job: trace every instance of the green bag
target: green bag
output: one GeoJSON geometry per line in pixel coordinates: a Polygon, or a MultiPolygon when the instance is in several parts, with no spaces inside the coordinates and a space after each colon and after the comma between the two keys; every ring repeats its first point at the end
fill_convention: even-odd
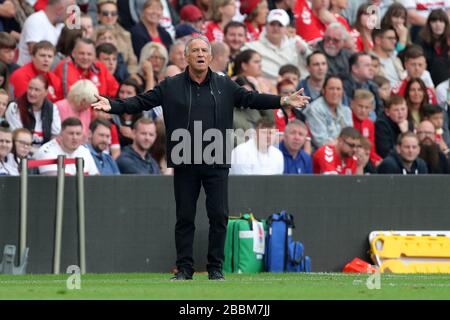
{"type": "Polygon", "coordinates": [[[267,230],[267,226],[265,220],[259,221],[254,218],[253,214],[245,214],[240,217],[230,217],[228,221],[227,232],[225,247],[225,256],[224,267],[223,269],[225,273],[249,273],[264,272],[265,235],[267,230]]]}

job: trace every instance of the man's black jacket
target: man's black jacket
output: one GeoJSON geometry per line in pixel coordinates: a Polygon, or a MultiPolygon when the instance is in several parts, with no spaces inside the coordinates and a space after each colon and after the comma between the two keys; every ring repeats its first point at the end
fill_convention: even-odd
{"type": "MultiPolygon", "coordinates": [[[[110,100],[111,108],[110,113],[119,114],[123,113],[134,114],[162,105],[164,120],[166,126],[167,148],[167,158],[169,167],[178,167],[184,165],[172,162],[172,149],[180,142],[171,140],[173,132],[177,129],[185,129],[189,131],[189,125],[191,121],[192,95],[190,88],[190,83],[188,69],[186,67],[186,71],[175,76],[167,78],[157,85],[151,90],[139,95],[123,100],[110,100]]],[[[209,83],[210,89],[214,102],[214,118],[215,128],[219,129],[224,138],[222,143],[223,151],[223,159],[216,159],[216,167],[230,167],[229,158],[230,149],[227,145],[226,132],[227,129],[233,130],[233,111],[234,107],[242,107],[260,109],[269,109],[280,108],[280,97],[275,95],[261,94],[251,91],[247,91],[245,88],[238,85],[228,77],[220,75],[210,70],[210,79],[209,83]]]]}

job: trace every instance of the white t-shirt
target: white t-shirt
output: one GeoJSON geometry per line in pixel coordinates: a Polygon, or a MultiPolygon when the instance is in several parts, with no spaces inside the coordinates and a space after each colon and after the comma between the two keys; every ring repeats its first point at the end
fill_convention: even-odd
{"type": "Polygon", "coordinates": [[[10,152],[6,157],[5,159],[0,159],[0,176],[3,175],[19,176],[19,171],[17,162],[14,159],[14,155],[10,152]]]}
{"type": "MultiPolygon", "coordinates": [[[[68,158],[73,158],[82,157],[84,160],[84,173],[90,175],[98,175],[99,173],[94,160],[89,150],[85,146],[81,145],[72,153],[68,153],[63,150],[59,144],[56,139],[52,139],[52,140],[48,142],[41,146],[34,156],[34,159],[38,160],[49,159],[56,159],[60,155],[64,155],[68,158]]],[[[48,172],[57,171],[57,165],[49,165],[45,166],[39,167],[39,172],[42,174],[48,172]]],[[[76,164],[65,165],[65,173],[68,175],[76,175],[76,164]]]]}
{"type": "Polygon", "coordinates": [[[32,42],[38,42],[43,40],[47,40],[56,46],[59,36],[64,25],[63,23],[60,23],[55,26],[50,22],[43,9],[31,15],[26,19],[22,29],[22,31],[18,47],[19,49],[19,55],[17,63],[21,66],[31,61],[31,54],[28,50],[28,46],[27,43],[32,42]]]}
{"type": "MultiPolygon", "coordinates": [[[[6,119],[10,125],[11,129],[14,130],[18,128],[24,128],[21,120],[20,113],[17,103],[11,102],[8,106],[5,115],[6,119]]],[[[38,147],[42,145],[44,137],[42,125],[41,111],[34,111],[34,116],[36,120],[35,127],[33,132],[32,145],[38,147]]],[[[51,132],[52,136],[56,136],[60,134],[61,128],[61,121],[58,108],[55,104],[51,104],[53,105],[53,117],[52,121],[51,132]]]]}
{"type": "Polygon", "coordinates": [[[239,145],[232,150],[231,159],[231,167],[230,174],[239,175],[270,175],[283,174],[284,168],[284,160],[282,152],[274,146],[270,146],[267,152],[262,152],[257,149],[256,141],[253,139],[249,139],[248,141],[239,145]]]}
{"type": "Polygon", "coordinates": [[[438,85],[436,89],[436,95],[438,104],[444,104],[447,102],[448,98],[449,84],[449,80],[446,80],[438,85]]]}
{"type": "Polygon", "coordinates": [[[429,14],[432,10],[441,8],[442,9],[446,10],[450,9],[450,0],[400,0],[399,3],[400,3],[407,9],[415,9],[417,13],[426,18],[427,18],[429,14]]]}

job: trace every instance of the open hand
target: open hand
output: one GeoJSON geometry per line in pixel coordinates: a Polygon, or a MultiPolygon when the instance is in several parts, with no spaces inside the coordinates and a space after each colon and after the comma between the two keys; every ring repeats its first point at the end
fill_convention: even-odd
{"type": "Polygon", "coordinates": [[[289,96],[288,97],[287,103],[291,106],[295,107],[296,108],[302,108],[306,106],[306,104],[308,104],[310,100],[310,97],[306,96],[303,96],[302,94],[304,90],[302,87],[301,89],[297,91],[289,96]]]}
{"type": "Polygon", "coordinates": [[[104,98],[97,94],[95,94],[95,97],[99,100],[91,105],[94,109],[95,110],[101,111],[108,112],[111,110],[111,106],[108,99],[104,98]]]}

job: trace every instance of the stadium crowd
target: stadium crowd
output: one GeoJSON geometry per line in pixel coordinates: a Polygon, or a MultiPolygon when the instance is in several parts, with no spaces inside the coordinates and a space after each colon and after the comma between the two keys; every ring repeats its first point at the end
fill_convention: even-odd
{"type": "MultiPolygon", "coordinates": [[[[0,175],[19,175],[20,159],[50,159],[62,155],[84,158],[86,175],[142,174],[173,174],[173,170],[167,167],[164,119],[161,107],[138,114],[113,115],[91,109],[96,93],[106,97],[123,99],[150,90],[166,78],[185,72],[185,44],[190,37],[202,34],[210,40],[213,57],[212,71],[229,77],[248,90],[287,96],[302,88],[311,101],[303,110],[285,106],[280,109],[259,111],[234,106],[234,129],[252,130],[252,135],[236,139],[231,156],[231,174],[409,174],[450,173],[450,87],[450,0],[199,0],[0,0],[0,175]]],[[[39,167],[39,174],[56,175],[55,165],[39,167]]],[[[75,166],[66,165],[66,174],[75,174],[75,166]]]]}

